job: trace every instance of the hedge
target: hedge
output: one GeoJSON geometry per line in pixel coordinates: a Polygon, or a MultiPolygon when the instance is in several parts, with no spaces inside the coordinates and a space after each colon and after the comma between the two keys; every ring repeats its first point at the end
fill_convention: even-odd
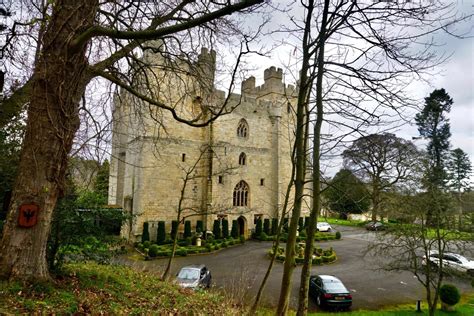
{"type": "Polygon", "coordinates": [[[164,244],[166,240],[166,234],[165,223],[164,221],[160,221],[158,222],[157,235],[157,243],[160,244],[164,244]]]}
{"type": "Polygon", "coordinates": [[[264,219],[263,227],[263,231],[266,235],[270,235],[271,231],[270,230],[270,219],[266,218],[267,219],[264,219]]]}
{"type": "Polygon", "coordinates": [[[149,229],[149,224],[148,222],[144,222],[143,224],[143,228],[142,239],[141,237],[142,241],[143,242],[148,241],[150,240],[149,229]]]}

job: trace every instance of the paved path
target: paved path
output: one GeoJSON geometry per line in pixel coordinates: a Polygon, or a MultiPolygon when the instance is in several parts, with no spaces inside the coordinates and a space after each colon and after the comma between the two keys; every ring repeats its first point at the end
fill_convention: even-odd
{"type": "MultiPolygon", "coordinates": [[[[378,269],[376,258],[363,254],[370,241],[374,240],[376,232],[368,232],[356,227],[341,226],[337,228],[342,232],[343,240],[322,242],[318,245],[323,248],[333,247],[339,258],[337,262],[323,266],[315,266],[311,269],[313,274],[331,274],[340,278],[351,291],[353,295],[353,309],[367,309],[376,310],[385,305],[401,303],[415,303],[417,299],[423,299],[423,288],[410,272],[389,272],[378,269]]],[[[173,275],[183,266],[194,263],[202,263],[208,266],[212,273],[214,286],[224,287],[229,295],[242,301],[251,302],[267,269],[269,261],[266,255],[271,246],[271,242],[256,242],[250,241],[244,245],[232,247],[213,254],[183,257],[176,258],[174,262],[173,275]]],[[[263,303],[268,306],[275,306],[278,301],[283,265],[277,261],[267,282],[263,298],[263,303]]],[[[135,262],[122,257],[117,259],[120,263],[132,265],[139,270],[161,272],[168,261],[164,259],[135,262]]],[[[291,302],[292,309],[296,307],[301,267],[296,267],[293,276],[291,302]]],[[[473,291],[468,282],[461,283],[450,280],[464,291],[473,291]]],[[[310,300],[310,310],[317,310],[314,302],[310,300]]]]}

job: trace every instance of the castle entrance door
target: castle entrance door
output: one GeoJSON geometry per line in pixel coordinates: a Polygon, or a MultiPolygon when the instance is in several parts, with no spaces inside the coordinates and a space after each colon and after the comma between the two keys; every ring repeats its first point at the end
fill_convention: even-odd
{"type": "Polygon", "coordinates": [[[238,223],[239,235],[244,235],[245,238],[247,238],[247,225],[246,220],[244,216],[240,216],[237,220],[238,223]]]}

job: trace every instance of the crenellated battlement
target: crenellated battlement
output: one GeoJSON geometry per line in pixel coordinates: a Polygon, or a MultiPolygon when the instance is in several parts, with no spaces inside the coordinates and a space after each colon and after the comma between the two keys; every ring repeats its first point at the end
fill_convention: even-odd
{"type": "Polygon", "coordinates": [[[268,67],[265,71],[264,69],[264,81],[266,82],[272,79],[273,79],[277,80],[281,82],[283,78],[283,72],[281,68],[278,68],[278,69],[273,66],[269,68],[268,67]]]}
{"type": "Polygon", "coordinates": [[[264,70],[264,82],[261,86],[256,86],[256,80],[254,76],[251,76],[243,81],[241,87],[242,95],[247,96],[253,96],[257,98],[270,95],[269,94],[275,93],[280,95],[285,94],[290,96],[295,93],[295,86],[293,85],[283,83],[283,70],[272,66],[264,70]]]}

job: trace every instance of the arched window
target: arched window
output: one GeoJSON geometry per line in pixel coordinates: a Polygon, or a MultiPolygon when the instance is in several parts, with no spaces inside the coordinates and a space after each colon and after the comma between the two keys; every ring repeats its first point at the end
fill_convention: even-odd
{"type": "Polygon", "coordinates": [[[239,157],[239,165],[246,165],[246,154],[243,152],[242,152],[239,157]]]}
{"type": "Polygon", "coordinates": [[[248,125],[246,120],[245,119],[241,119],[238,125],[237,131],[237,135],[238,137],[247,138],[248,136],[248,125]]]}
{"type": "Polygon", "coordinates": [[[240,181],[235,187],[234,189],[233,196],[233,206],[248,206],[249,190],[248,184],[244,181],[240,181]]]}

